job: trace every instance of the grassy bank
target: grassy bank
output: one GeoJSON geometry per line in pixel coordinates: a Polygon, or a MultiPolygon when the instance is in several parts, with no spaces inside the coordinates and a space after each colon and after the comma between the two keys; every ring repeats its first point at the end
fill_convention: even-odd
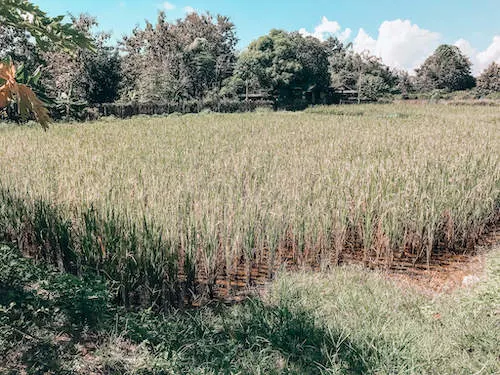
{"type": "Polygon", "coordinates": [[[325,274],[299,273],[281,275],[263,300],[251,299],[234,306],[212,305],[194,310],[176,311],[163,315],[146,310],[139,312],[127,312],[110,303],[105,285],[95,278],[80,279],[34,263],[22,257],[17,250],[1,246],[0,254],[0,374],[28,373],[79,374],[342,374],[490,374],[500,372],[498,338],[500,334],[500,319],[498,313],[500,306],[500,248],[488,254],[486,273],[473,289],[458,290],[450,294],[426,297],[411,289],[404,289],[388,280],[381,274],[354,267],[342,267],[325,274]]]}
{"type": "Polygon", "coordinates": [[[89,268],[113,281],[117,295],[126,304],[136,301],[163,306],[181,301],[196,292],[211,293],[217,276],[235,273],[238,266],[263,261],[271,268],[279,260],[274,254],[286,253],[299,264],[312,263],[324,269],[342,262],[343,255],[354,250],[360,252],[367,263],[381,259],[389,263],[395,258],[408,257],[430,260],[434,253],[445,250],[470,250],[487,223],[498,219],[500,196],[499,136],[498,129],[500,112],[497,107],[475,108],[467,107],[392,105],[317,107],[303,113],[260,113],[225,115],[215,114],[109,120],[86,124],[56,124],[46,134],[35,128],[6,126],[0,128],[0,170],[2,193],[0,212],[3,239],[16,242],[22,250],[78,274],[89,268]],[[194,291],[194,279],[205,279],[209,290],[194,291]]]}

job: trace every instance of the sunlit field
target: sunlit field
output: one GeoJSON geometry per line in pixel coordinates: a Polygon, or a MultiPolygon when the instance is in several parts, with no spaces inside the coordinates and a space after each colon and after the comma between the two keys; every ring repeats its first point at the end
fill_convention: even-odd
{"type": "Polygon", "coordinates": [[[240,114],[207,114],[144,118],[137,117],[126,120],[107,119],[87,124],[54,124],[46,133],[36,127],[0,126],[0,182],[2,189],[0,218],[5,238],[16,240],[22,249],[72,272],[88,267],[114,281],[119,295],[125,304],[138,300],[160,304],[190,298],[200,279],[210,294],[220,275],[229,275],[242,265],[250,267],[257,262],[266,263],[269,271],[280,264],[281,258],[276,254],[285,254],[299,266],[312,265],[324,269],[342,262],[346,253],[357,252],[366,263],[383,261],[389,264],[396,258],[408,257],[414,261],[429,262],[442,251],[472,251],[477,239],[489,224],[498,220],[500,200],[500,106],[393,105],[317,107],[301,113],[263,112],[240,114]]]}

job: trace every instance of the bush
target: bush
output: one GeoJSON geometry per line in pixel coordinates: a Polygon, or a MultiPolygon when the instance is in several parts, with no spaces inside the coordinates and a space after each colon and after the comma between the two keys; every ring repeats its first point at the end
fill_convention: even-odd
{"type": "Polygon", "coordinates": [[[46,289],[53,294],[54,298],[53,303],[65,313],[70,323],[77,326],[86,326],[95,327],[98,323],[102,321],[105,314],[109,297],[108,291],[104,282],[97,278],[87,275],[85,277],[79,278],[69,274],[59,274],[51,280],[46,282],[46,289]]]}
{"type": "Polygon", "coordinates": [[[477,80],[477,85],[478,89],[487,94],[494,92],[500,92],[500,64],[493,62],[490,66],[481,73],[477,80]]]}
{"type": "Polygon", "coordinates": [[[81,278],[70,274],[58,272],[55,268],[45,265],[37,265],[30,259],[23,257],[20,251],[6,245],[0,245],[0,306],[3,306],[3,311],[15,315],[16,310],[22,307],[24,316],[39,315],[43,310],[47,313],[43,321],[38,321],[35,316],[31,316],[32,321],[46,324],[45,319],[50,318],[60,312],[64,315],[63,320],[74,327],[94,327],[104,318],[109,298],[109,294],[105,283],[93,275],[85,275],[81,278]]]}
{"type": "Polygon", "coordinates": [[[264,107],[272,109],[274,104],[272,101],[266,100],[245,101],[230,99],[221,99],[219,100],[211,99],[205,100],[195,100],[175,102],[146,102],[142,103],[138,102],[102,104],[96,109],[100,116],[107,116],[112,115],[120,118],[124,118],[139,115],[156,115],[196,113],[208,110],[215,112],[228,113],[253,111],[257,108],[264,107]]]}
{"type": "Polygon", "coordinates": [[[89,331],[95,332],[107,318],[108,294],[105,284],[99,279],[91,276],[78,277],[73,275],[59,273],[55,268],[42,264],[36,264],[33,260],[23,257],[20,251],[13,247],[0,244],[0,359],[0,373],[26,373],[31,374],[60,373],[63,362],[75,355],[75,348],[71,340],[75,337],[79,337],[89,331]]]}
{"type": "Polygon", "coordinates": [[[449,45],[442,45],[437,48],[435,52],[424,61],[420,68],[416,69],[417,80],[417,84],[422,90],[443,89],[451,91],[462,90],[471,88],[475,86],[475,80],[471,74],[471,63],[467,56],[462,53],[458,47],[449,45]]]}
{"type": "Polygon", "coordinates": [[[361,76],[361,80],[360,85],[361,96],[366,99],[372,100],[376,100],[384,95],[389,93],[389,87],[381,76],[376,76],[369,74],[361,76]]]}

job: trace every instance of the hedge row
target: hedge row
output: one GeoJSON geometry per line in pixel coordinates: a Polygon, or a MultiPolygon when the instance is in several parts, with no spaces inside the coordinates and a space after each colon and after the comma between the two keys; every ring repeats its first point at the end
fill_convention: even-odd
{"type": "Polygon", "coordinates": [[[158,115],[176,113],[197,113],[206,110],[225,113],[254,111],[258,108],[274,109],[274,102],[269,100],[242,101],[236,100],[222,100],[218,102],[212,102],[193,100],[192,101],[172,102],[151,102],[141,103],[137,102],[123,103],[112,103],[102,104],[96,107],[96,114],[100,116],[107,116],[112,115],[121,118],[130,117],[136,115],[158,115]]]}

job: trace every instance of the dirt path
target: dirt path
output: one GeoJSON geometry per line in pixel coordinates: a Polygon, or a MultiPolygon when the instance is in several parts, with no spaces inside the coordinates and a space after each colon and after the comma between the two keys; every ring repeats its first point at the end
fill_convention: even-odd
{"type": "Polygon", "coordinates": [[[439,267],[433,267],[429,269],[421,268],[398,270],[391,270],[386,273],[387,278],[394,280],[403,285],[412,287],[427,295],[434,295],[442,293],[448,293],[458,288],[468,288],[479,282],[486,276],[485,268],[487,253],[494,251],[500,251],[500,228],[497,228],[481,240],[473,255],[457,255],[449,254],[441,263],[439,267]]]}

